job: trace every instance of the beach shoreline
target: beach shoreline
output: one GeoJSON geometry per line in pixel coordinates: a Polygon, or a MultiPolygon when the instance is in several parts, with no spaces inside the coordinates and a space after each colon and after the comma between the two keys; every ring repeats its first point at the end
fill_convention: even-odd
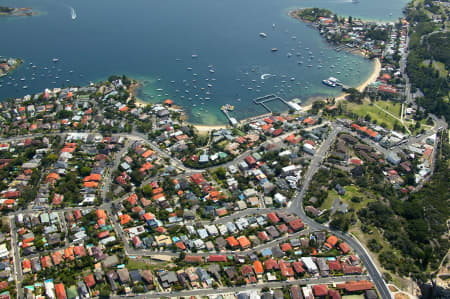
{"type": "MultiPolygon", "coordinates": [[[[363,92],[368,85],[376,81],[380,74],[381,70],[381,63],[378,57],[373,59],[375,64],[374,68],[370,76],[362,83],[356,87],[355,87],[359,92],[363,92]]],[[[214,125],[198,124],[191,123],[188,121],[184,122],[193,126],[197,129],[199,133],[205,133],[209,132],[213,130],[218,130],[227,128],[230,126],[227,124],[214,125]]],[[[139,81],[135,81],[137,83],[130,88],[130,92],[135,96],[135,103],[137,107],[143,107],[151,103],[149,103],[137,97],[136,96],[136,91],[141,85],[139,81]]],[[[306,105],[301,105],[304,111],[310,110],[314,102],[326,100],[329,97],[319,96],[315,96],[309,98],[305,100],[306,105]]],[[[335,103],[345,100],[348,95],[349,94],[344,92],[339,96],[335,98],[335,103]]],[[[250,116],[246,118],[257,118],[258,114],[254,116],[250,116]]],[[[243,120],[239,120],[240,122],[243,120]]]]}
{"type": "MultiPolygon", "coordinates": [[[[213,130],[217,130],[224,129],[228,127],[229,126],[225,124],[221,125],[214,125],[196,124],[185,121],[184,123],[191,125],[201,134],[205,134],[210,132],[213,130]]],[[[134,96],[135,98],[135,105],[138,107],[144,107],[151,104],[137,97],[137,90],[142,87],[140,82],[136,80],[136,81],[129,89],[130,94],[134,96]]]]}
{"type": "MultiPolygon", "coordinates": [[[[367,86],[376,81],[380,74],[381,70],[381,63],[379,59],[378,58],[374,58],[375,65],[373,71],[366,81],[355,87],[359,92],[363,92],[367,86]]],[[[312,99],[308,99],[307,102],[311,102],[307,105],[301,107],[305,109],[303,110],[308,110],[312,108],[312,106],[315,101],[324,100],[326,99],[326,97],[318,96],[320,97],[315,97],[312,99]]],[[[335,98],[335,102],[336,104],[341,101],[345,100],[348,95],[349,94],[344,92],[343,94],[335,98]]]]}

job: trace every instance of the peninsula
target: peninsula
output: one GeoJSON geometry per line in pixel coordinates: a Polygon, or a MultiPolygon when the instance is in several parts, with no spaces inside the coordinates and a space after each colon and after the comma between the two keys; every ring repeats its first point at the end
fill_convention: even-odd
{"type": "Polygon", "coordinates": [[[366,57],[372,58],[381,56],[392,30],[392,25],[376,22],[371,22],[353,18],[351,16],[347,18],[341,17],[327,9],[313,8],[304,8],[302,9],[296,9],[289,12],[290,16],[299,20],[309,23],[320,31],[320,34],[330,43],[336,46],[336,51],[345,50],[352,52],[360,53],[366,57]]]}
{"type": "Polygon", "coordinates": [[[37,15],[37,13],[32,11],[32,9],[30,8],[13,8],[5,6],[0,6],[0,16],[30,16],[37,15]]]}
{"type": "Polygon", "coordinates": [[[15,70],[18,66],[22,64],[24,62],[20,59],[12,58],[4,58],[0,57],[0,77],[6,76],[6,75],[15,70]]]}

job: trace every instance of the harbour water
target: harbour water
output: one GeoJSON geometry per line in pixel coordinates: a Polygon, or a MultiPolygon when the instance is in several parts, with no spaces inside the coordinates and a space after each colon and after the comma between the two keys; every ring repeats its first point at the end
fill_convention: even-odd
{"type": "MultiPolygon", "coordinates": [[[[324,86],[320,81],[331,76],[337,77],[346,85],[355,86],[367,79],[373,68],[373,62],[356,55],[344,52],[337,52],[322,39],[316,30],[305,24],[291,18],[286,14],[293,8],[317,6],[327,8],[344,16],[352,15],[368,19],[396,21],[407,0],[381,0],[377,1],[363,0],[353,4],[351,0],[295,0],[275,1],[271,0],[223,1],[216,0],[156,1],[133,0],[129,1],[109,0],[88,1],[48,0],[37,2],[29,0],[5,0],[2,5],[18,7],[30,7],[42,13],[38,16],[18,18],[0,18],[3,42],[0,47],[0,55],[21,58],[26,62],[9,77],[0,78],[0,97],[3,99],[40,91],[47,87],[74,86],[105,79],[112,74],[125,74],[143,82],[138,97],[149,102],[160,102],[168,97],[185,108],[190,122],[201,124],[221,124],[227,122],[219,108],[226,103],[236,106],[231,115],[239,119],[267,112],[262,107],[253,103],[254,98],[273,93],[286,99],[299,98],[303,101],[315,96],[338,96],[340,89],[324,86]],[[268,37],[259,36],[263,31],[268,37]],[[270,50],[277,47],[276,53],[270,50]]],[[[273,111],[287,109],[284,104],[270,105],[273,111]]]]}

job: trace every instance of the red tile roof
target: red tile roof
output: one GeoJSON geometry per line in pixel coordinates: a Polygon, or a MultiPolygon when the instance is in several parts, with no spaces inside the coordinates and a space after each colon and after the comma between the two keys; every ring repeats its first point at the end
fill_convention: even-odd
{"type": "Polygon", "coordinates": [[[272,223],[278,223],[280,221],[276,214],[273,212],[268,213],[267,215],[269,219],[272,223]]]}
{"type": "Polygon", "coordinates": [[[294,221],[289,222],[289,226],[290,226],[292,230],[296,231],[300,230],[304,228],[304,225],[301,219],[297,218],[299,219],[292,220],[294,221]]]}
{"type": "Polygon", "coordinates": [[[279,269],[279,266],[277,262],[271,258],[267,259],[269,260],[264,261],[264,266],[266,270],[279,269]]]}
{"type": "Polygon", "coordinates": [[[58,299],[65,299],[67,298],[66,295],[65,289],[63,283],[60,283],[55,285],[56,295],[58,299]]]}
{"type": "Polygon", "coordinates": [[[297,262],[293,262],[292,265],[296,273],[300,274],[301,273],[305,272],[304,267],[303,269],[303,264],[299,261],[295,261],[297,262]]]}
{"type": "Polygon", "coordinates": [[[326,242],[334,247],[337,243],[338,239],[336,236],[332,235],[329,237],[328,238],[326,242]]]}
{"type": "Polygon", "coordinates": [[[314,285],[313,287],[313,291],[315,296],[326,296],[328,293],[328,289],[326,285],[314,285]]]}
{"type": "Polygon", "coordinates": [[[88,288],[92,288],[96,284],[93,274],[89,274],[91,275],[85,276],[84,280],[86,284],[86,285],[88,288]]]}
{"type": "Polygon", "coordinates": [[[346,253],[350,252],[350,247],[346,244],[348,243],[342,242],[339,245],[339,247],[343,253],[344,254],[348,254],[346,253]]]}
{"type": "Polygon", "coordinates": [[[227,260],[227,259],[226,255],[209,255],[208,260],[210,262],[226,262],[227,260]]]}
{"type": "Polygon", "coordinates": [[[281,250],[284,252],[291,250],[292,250],[292,246],[288,243],[285,243],[281,245],[281,250]]]}
{"type": "Polygon", "coordinates": [[[263,266],[261,262],[258,260],[256,261],[254,261],[253,265],[255,273],[258,274],[263,274],[264,272],[263,266]]]}

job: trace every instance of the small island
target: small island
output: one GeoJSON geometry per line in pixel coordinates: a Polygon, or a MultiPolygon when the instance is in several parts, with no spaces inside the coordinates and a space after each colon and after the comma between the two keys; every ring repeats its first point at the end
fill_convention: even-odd
{"type": "Polygon", "coordinates": [[[32,16],[37,15],[37,13],[32,11],[32,9],[30,8],[13,8],[4,6],[0,6],[0,16],[32,16]]]}
{"type": "Polygon", "coordinates": [[[393,26],[388,24],[376,22],[364,21],[360,19],[352,18],[350,15],[348,18],[340,17],[329,10],[317,8],[304,8],[290,11],[288,15],[299,20],[310,24],[319,30],[320,34],[330,43],[336,46],[336,50],[346,50],[352,52],[360,53],[368,58],[381,57],[386,44],[388,42],[393,26]]]}
{"type": "Polygon", "coordinates": [[[24,62],[20,59],[12,58],[4,58],[0,57],[0,77],[6,76],[8,74],[16,69],[19,65],[23,63],[24,62]]]}

